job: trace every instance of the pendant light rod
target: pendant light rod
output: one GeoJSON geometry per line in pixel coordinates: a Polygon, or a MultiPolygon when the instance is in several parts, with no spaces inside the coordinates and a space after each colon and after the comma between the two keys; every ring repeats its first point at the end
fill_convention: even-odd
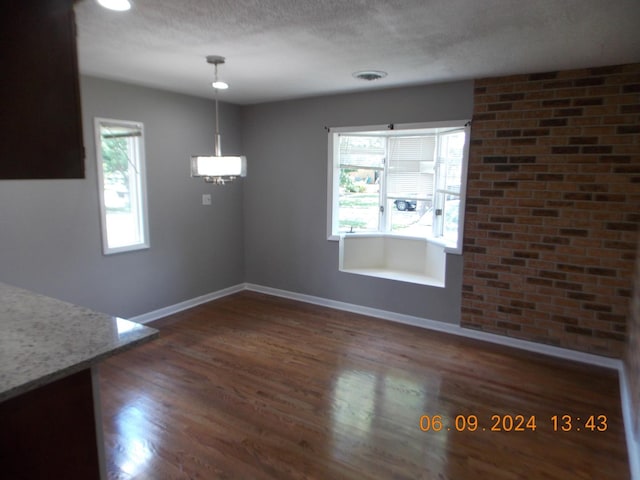
{"type": "Polygon", "coordinates": [[[217,55],[211,55],[206,57],[207,62],[215,66],[215,77],[212,87],[214,88],[215,116],[214,155],[191,155],[191,177],[203,177],[206,182],[221,185],[233,180],[237,177],[246,177],[246,156],[223,156],[221,146],[221,137],[219,129],[219,117],[218,90],[223,90],[228,88],[228,83],[221,81],[218,77],[218,65],[225,63],[225,58],[217,55]]]}
{"type": "Polygon", "coordinates": [[[215,110],[215,126],[214,149],[215,155],[219,157],[222,156],[221,151],[221,137],[219,131],[218,95],[218,91],[223,84],[227,86],[222,88],[226,88],[229,86],[225,83],[219,81],[218,74],[218,65],[225,63],[225,57],[217,55],[210,55],[206,57],[207,62],[214,65],[215,70],[214,77],[214,82],[211,84],[214,88],[215,110]]]}
{"type": "Polygon", "coordinates": [[[215,155],[219,157],[222,156],[221,151],[221,138],[219,130],[218,102],[217,93],[216,91],[215,98],[215,130],[214,145],[214,149],[215,155]]]}

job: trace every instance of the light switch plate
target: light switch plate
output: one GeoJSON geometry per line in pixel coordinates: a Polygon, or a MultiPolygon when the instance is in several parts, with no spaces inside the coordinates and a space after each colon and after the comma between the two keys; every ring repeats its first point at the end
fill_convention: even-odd
{"type": "Polygon", "coordinates": [[[203,194],[202,197],[202,205],[211,205],[212,203],[211,194],[203,194]]]}

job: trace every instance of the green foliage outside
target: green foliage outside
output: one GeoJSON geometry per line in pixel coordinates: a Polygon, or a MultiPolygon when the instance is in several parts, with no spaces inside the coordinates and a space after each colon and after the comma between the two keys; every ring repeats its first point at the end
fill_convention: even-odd
{"type": "Polygon", "coordinates": [[[117,183],[121,183],[126,187],[129,183],[129,161],[127,153],[127,138],[105,138],[103,137],[101,141],[103,164],[103,170],[105,178],[113,181],[117,179],[117,183]]]}
{"type": "Polygon", "coordinates": [[[359,185],[354,182],[352,177],[353,176],[349,175],[357,170],[351,169],[344,169],[344,168],[340,170],[340,187],[342,187],[345,192],[354,193],[362,193],[366,191],[366,187],[363,185],[359,185]]]}
{"type": "Polygon", "coordinates": [[[355,185],[349,173],[356,171],[351,169],[346,169],[342,168],[344,169],[340,169],[340,186],[347,192],[355,192],[355,185]]]}
{"type": "Polygon", "coordinates": [[[339,228],[344,231],[348,231],[352,228],[354,231],[365,230],[368,225],[366,218],[370,217],[372,211],[375,218],[379,203],[379,195],[376,193],[346,193],[339,196],[339,205],[341,212],[339,219],[339,228]]]}
{"type": "Polygon", "coordinates": [[[353,195],[341,195],[339,199],[339,203],[340,207],[358,207],[362,208],[377,207],[379,204],[379,194],[355,194],[353,195]]]}
{"type": "Polygon", "coordinates": [[[360,229],[364,229],[367,225],[366,221],[349,219],[343,219],[345,220],[340,220],[339,225],[339,226],[342,230],[345,227],[349,227],[349,228],[353,227],[354,230],[360,229]]]}

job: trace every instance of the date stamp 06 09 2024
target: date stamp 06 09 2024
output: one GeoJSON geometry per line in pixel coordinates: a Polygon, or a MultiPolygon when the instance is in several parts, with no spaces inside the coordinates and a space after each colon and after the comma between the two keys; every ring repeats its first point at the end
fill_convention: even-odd
{"type": "MultiPolygon", "coordinates": [[[[490,420],[485,423],[481,422],[477,415],[457,415],[450,424],[440,415],[421,415],[419,422],[420,430],[424,432],[435,432],[446,431],[469,432],[481,431],[496,432],[519,432],[534,431],[542,425],[537,417],[532,415],[499,415],[495,414],[490,416],[490,420]]],[[[565,414],[563,415],[554,415],[544,420],[544,426],[550,426],[553,432],[578,432],[582,431],[591,432],[605,432],[608,427],[606,415],[588,415],[582,417],[565,414]]]]}

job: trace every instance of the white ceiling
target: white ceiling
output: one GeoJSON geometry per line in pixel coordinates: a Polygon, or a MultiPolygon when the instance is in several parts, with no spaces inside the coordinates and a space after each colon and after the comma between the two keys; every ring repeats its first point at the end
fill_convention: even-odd
{"type": "Polygon", "coordinates": [[[511,74],[627,63],[640,61],[640,0],[133,0],[133,9],[123,13],[104,10],[93,0],[82,0],[76,4],[80,71],[85,74],[124,81],[213,99],[212,81],[214,68],[204,60],[207,55],[223,55],[227,60],[218,73],[232,86],[219,97],[239,105],[299,97],[511,74]],[[388,71],[387,78],[370,82],[354,79],[351,74],[365,68],[388,71]]]}

